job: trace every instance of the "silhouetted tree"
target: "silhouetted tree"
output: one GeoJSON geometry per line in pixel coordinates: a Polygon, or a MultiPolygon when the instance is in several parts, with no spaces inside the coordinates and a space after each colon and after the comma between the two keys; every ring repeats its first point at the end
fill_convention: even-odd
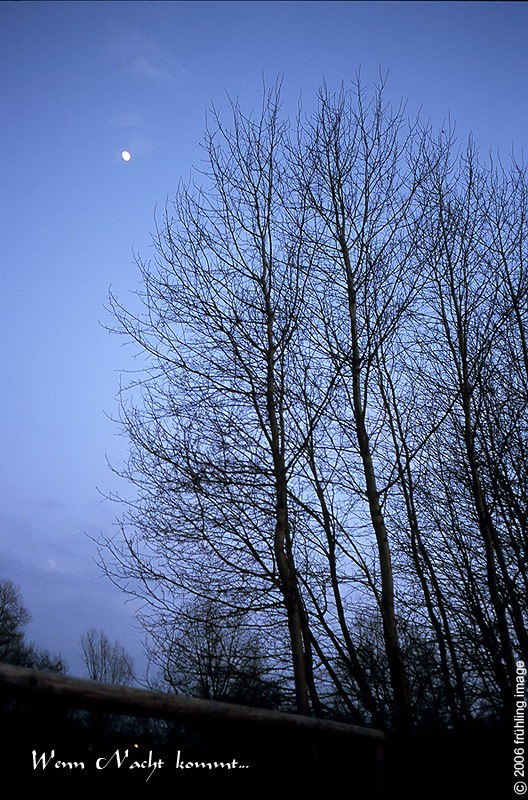
{"type": "Polygon", "coordinates": [[[93,680],[105,683],[121,685],[128,685],[134,681],[132,658],[122,645],[117,640],[112,644],[104,632],[91,629],[81,635],[80,642],[85,666],[89,676],[93,680]]]}
{"type": "Polygon", "coordinates": [[[308,279],[300,269],[301,250],[296,229],[291,226],[283,162],[285,127],[278,122],[278,98],[272,95],[265,102],[261,117],[254,122],[234,106],[232,131],[216,120],[217,130],[207,136],[211,189],[194,193],[182,186],[174,205],[175,219],[168,217],[155,238],[159,261],[155,270],[143,264],[147,317],[135,319],[113,300],[113,308],[123,328],[151,355],[153,379],[142,384],[145,403],[142,411],[122,405],[124,427],[134,443],[129,475],[139,486],[137,511],[133,511],[135,535],[124,529],[132,557],[123,572],[140,577],[152,603],[163,606],[172,590],[213,599],[238,610],[266,608],[288,632],[298,709],[305,714],[318,707],[309,624],[298,577],[289,493],[295,467],[305,450],[312,426],[327,402],[330,388],[321,378],[316,355],[307,350],[303,332],[308,279]],[[310,393],[313,420],[298,414],[297,397],[310,393]],[[173,574],[174,548],[180,549],[180,568],[173,574]]]}
{"type": "Polygon", "coordinates": [[[22,601],[22,597],[19,589],[12,581],[4,579],[0,583],[0,660],[10,662],[18,659],[23,648],[23,641],[24,637],[23,628],[30,620],[30,616],[22,601]]]}
{"type": "Polygon", "coordinates": [[[22,666],[56,672],[66,672],[67,668],[61,656],[52,654],[46,650],[25,641],[23,629],[32,618],[24,605],[20,589],[11,580],[3,579],[0,583],[0,661],[22,666]]]}
{"type": "Polygon", "coordinates": [[[261,633],[248,628],[245,615],[227,616],[224,609],[210,600],[193,602],[179,609],[178,615],[170,619],[156,619],[154,624],[143,621],[149,632],[147,651],[151,665],[159,668],[162,686],[172,691],[202,698],[258,706],[276,707],[285,700],[286,692],[270,671],[261,633]]]}
{"type": "MultiPolygon", "coordinates": [[[[121,395],[121,422],[132,446],[124,475],[137,487],[136,499],[128,502],[119,537],[104,542],[103,564],[108,574],[146,602],[145,627],[159,644],[167,632],[163,664],[171,648],[186,660],[195,631],[216,665],[215,682],[227,677],[221,655],[231,641],[247,652],[241,632],[260,629],[269,667],[287,684],[293,679],[298,711],[323,715],[338,704],[348,715],[406,732],[429,705],[437,724],[464,724],[485,711],[500,713],[508,696],[515,656],[527,653],[526,559],[528,382],[525,173],[515,163],[510,172],[481,163],[473,146],[459,155],[449,129],[434,139],[431,130],[384,103],[382,86],[369,98],[360,86],[333,95],[324,87],[312,114],[299,115],[295,129],[280,121],[279,93],[267,95],[260,116],[247,118],[235,103],[230,129],[215,115],[205,143],[208,161],[201,188],[181,185],[154,237],[154,262],[140,262],[143,312],[132,313],[111,297],[119,331],[134,341],[146,359],[143,375],[121,395]],[[217,608],[214,624],[204,609],[217,608]]],[[[194,680],[203,650],[188,673],[170,668],[174,687],[194,680]]],[[[220,692],[205,682],[200,692],[220,692]]]]}

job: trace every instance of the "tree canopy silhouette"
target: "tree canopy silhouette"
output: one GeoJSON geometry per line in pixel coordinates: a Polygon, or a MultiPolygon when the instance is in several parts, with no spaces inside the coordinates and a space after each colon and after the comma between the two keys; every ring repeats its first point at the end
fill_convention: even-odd
{"type": "Polygon", "coordinates": [[[118,330],[134,343],[145,359],[143,373],[121,395],[121,423],[131,445],[129,463],[121,473],[137,487],[136,499],[129,501],[118,536],[103,542],[103,568],[128,591],[146,601],[145,629],[157,635],[192,601],[214,602],[224,623],[256,631],[277,674],[292,682],[297,708],[301,713],[342,713],[406,732],[432,709],[440,724],[457,724],[483,714],[503,715],[515,657],[527,657],[526,542],[528,378],[525,172],[514,160],[510,168],[481,160],[472,141],[460,151],[449,128],[439,134],[384,102],[383,85],[369,94],[358,85],[333,94],[324,86],[314,109],[291,122],[282,118],[279,88],[264,95],[261,114],[247,116],[235,102],[229,126],[214,111],[205,137],[207,164],[198,184],[181,185],[155,230],[153,261],[138,260],[142,281],[138,314],[110,296],[118,330]]]}

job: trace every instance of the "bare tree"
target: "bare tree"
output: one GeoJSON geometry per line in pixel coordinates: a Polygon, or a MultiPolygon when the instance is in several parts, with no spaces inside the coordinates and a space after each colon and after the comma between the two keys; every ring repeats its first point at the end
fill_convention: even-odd
{"type": "Polygon", "coordinates": [[[0,661],[11,661],[19,656],[23,647],[23,641],[24,637],[23,628],[30,620],[30,615],[24,606],[20,590],[11,580],[3,579],[0,583],[0,661]]]}
{"type": "Polygon", "coordinates": [[[65,673],[68,669],[62,657],[25,640],[23,628],[30,621],[31,617],[24,605],[20,589],[13,581],[4,578],[0,583],[0,660],[21,666],[48,671],[65,673]]]}
{"type": "Polygon", "coordinates": [[[82,634],[80,642],[85,666],[89,676],[93,680],[105,683],[121,685],[128,685],[134,681],[132,658],[122,645],[117,640],[112,644],[104,632],[91,629],[82,634]]]}
{"type": "MultiPolygon", "coordinates": [[[[235,103],[230,128],[215,114],[205,142],[208,164],[200,186],[182,186],[157,227],[153,262],[138,260],[143,282],[136,314],[111,297],[119,331],[132,340],[145,360],[140,377],[121,392],[121,424],[131,443],[130,459],[122,474],[136,485],[116,538],[103,541],[102,562],[109,576],[147,603],[142,621],[154,644],[168,631],[167,644],[184,660],[194,652],[194,674],[207,648],[216,666],[214,682],[224,677],[223,654],[243,631],[260,629],[269,663],[285,682],[292,681],[299,712],[326,714],[337,703],[349,714],[406,733],[430,702],[437,720],[463,725],[485,709],[498,713],[507,694],[516,653],[526,654],[526,600],[518,585],[525,582],[527,481],[526,187],[524,174],[484,168],[471,148],[460,157],[449,130],[438,136],[384,103],[382,85],[371,98],[358,86],[333,95],[323,88],[313,114],[299,117],[294,132],[280,120],[278,92],[266,95],[260,116],[246,117],[235,103]],[[189,609],[215,609],[219,629],[204,612],[194,616],[189,609]],[[390,681],[375,685],[386,665],[390,681]]],[[[182,686],[186,678],[171,667],[173,687],[182,686]]],[[[200,691],[218,694],[224,689],[204,683],[200,691]]]]}
{"type": "MultiPolygon", "coordinates": [[[[406,335],[419,287],[419,256],[415,247],[420,235],[419,191],[430,167],[421,157],[428,144],[428,131],[405,121],[402,109],[391,110],[383,102],[383,85],[375,92],[371,103],[358,83],[355,91],[343,91],[335,96],[323,88],[315,115],[301,128],[294,157],[295,180],[310,212],[310,223],[306,232],[317,244],[317,282],[313,312],[317,321],[320,344],[329,354],[339,378],[340,403],[333,406],[340,423],[341,453],[335,453],[341,467],[339,474],[358,504],[365,507],[376,544],[379,580],[372,580],[377,567],[367,565],[365,575],[381,613],[387,657],[394,698],[394,716],[397,727],[403,731],[410,728],[410,711],[406,673],[398,636],[390,536],[383,507],[390,479],[387,471],[386,422],[378,378],[380,353],[394,352],[406,335]]],[[[343,542],[341,546],[353,557],[357,558],[355,550],[343,542]]]]}
{"type": "MultiPolygon", "coordinates": [[[[299,583],[289,492],[296,464],[307,446],[310,431],[328,399],[332,381],[321,383],[317,357],[303,338],[303,322],[308,307],[305,298],[309,277],[298,264],[307,254],[290,222],[289,192],[282,164],[285,130],[278,122],[278,98],[270,95],[258,120],[247,119],[235,105],[231,131],[215,119],[216,129],[206,137],[211,189],[192,192],[183,186],[155,239],[157,266],[142,264],[146,316],[134,319],[113,298],[113,308],[123,328],[152,358],[147,376],[142,382],[143,412],[123,405],[123,422],[134,448],[128,474],[140,489],[140,500],[128,519],[135,527],[135,537],[124,532],[128,550],[122,573],[140,576],[152,600],[162,607],[171,592],[213,598],[229,608],[259,612],[266,608],[288,631],[298,709],[305,714],[319,706],[313,674],[312,641],[299,583]],[[313,407],[311,420],[299,416],[298,398],[308,391],[313,407]],[[160,580],[159,558],[170,567],[160,580]],[[174,549],[179,550],[179,567],[174,569],[174,549]]],[[[302,208],[295,211],[302,227],[302,208]]]]}
{"type": "MultiPolygon", "coordinates": [[[[287,694],[268,666],[268,658],[265,652],[262,630],[257,631],[248,627],[247,615],[240,615],[236,618],[225,616],[225,611],[219,604],[208,601],[194,601],[180,609],[177,615],[169,619],[156,617],[143,621],[149,632],[147,651],[151,665],[158,668],[162,686],[168,690],[208,699],[243,703],[255,706],[276,706],[285,699],[287,694]]],[[[160,685],[157,678],[155,684],[160,685]]]]}

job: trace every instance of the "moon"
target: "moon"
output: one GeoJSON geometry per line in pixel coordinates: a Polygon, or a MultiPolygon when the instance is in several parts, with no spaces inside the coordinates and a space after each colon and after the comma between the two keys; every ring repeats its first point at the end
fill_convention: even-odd
{"type": "Polygon", "coordinates": [[[131,159],[131,155],[129,151],[125,150],[121,152],[121,155],[122,159],[127,162],[131,159]]]}

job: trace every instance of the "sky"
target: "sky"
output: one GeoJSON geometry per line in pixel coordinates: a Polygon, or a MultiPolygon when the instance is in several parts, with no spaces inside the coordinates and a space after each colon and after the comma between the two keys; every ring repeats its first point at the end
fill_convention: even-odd
{"type": "Polygon", "coordinates": [[[3,382],[0,419],[0,576],[17,582],[33,619],[26,630],[29,640],[66,658],[71,675],[83,675],[79,638],[89,628],[101,629],[128,647],[140,674],[146,666],[134,606],[96,567],[94,537],[111,534],[120,508],[104,496],[113,491],[132,491],[109,470],[107,460],[120,467],[128,447],[115,422],[120,371],[135,368],[131,349],[106,329],[113,323],[106,307],[109,288],[127,305],[140,283],[134,253],[148,259],[156,205],[161,208],[203,158],[201,143],[207,111],[213,103],[222,113],[230,95],[247,111],[259,108],[263,87],[282,77],[284,111],[294,113],[300,96],[308,107],[323,80],[331,89],[354,80],[359,69],[366,87],[387,73],[387,98],[439,126],[450,116],[462,143],[471,132],[482,153],[526,155],[528,123],[528,4],[507,2],[221,2],[1,2],[0,7],[0,66],[3,82],[0,99],[0,353],[3,382]],[[127,164],[120,155],[125,148],[133,155],[127,164]]]}

